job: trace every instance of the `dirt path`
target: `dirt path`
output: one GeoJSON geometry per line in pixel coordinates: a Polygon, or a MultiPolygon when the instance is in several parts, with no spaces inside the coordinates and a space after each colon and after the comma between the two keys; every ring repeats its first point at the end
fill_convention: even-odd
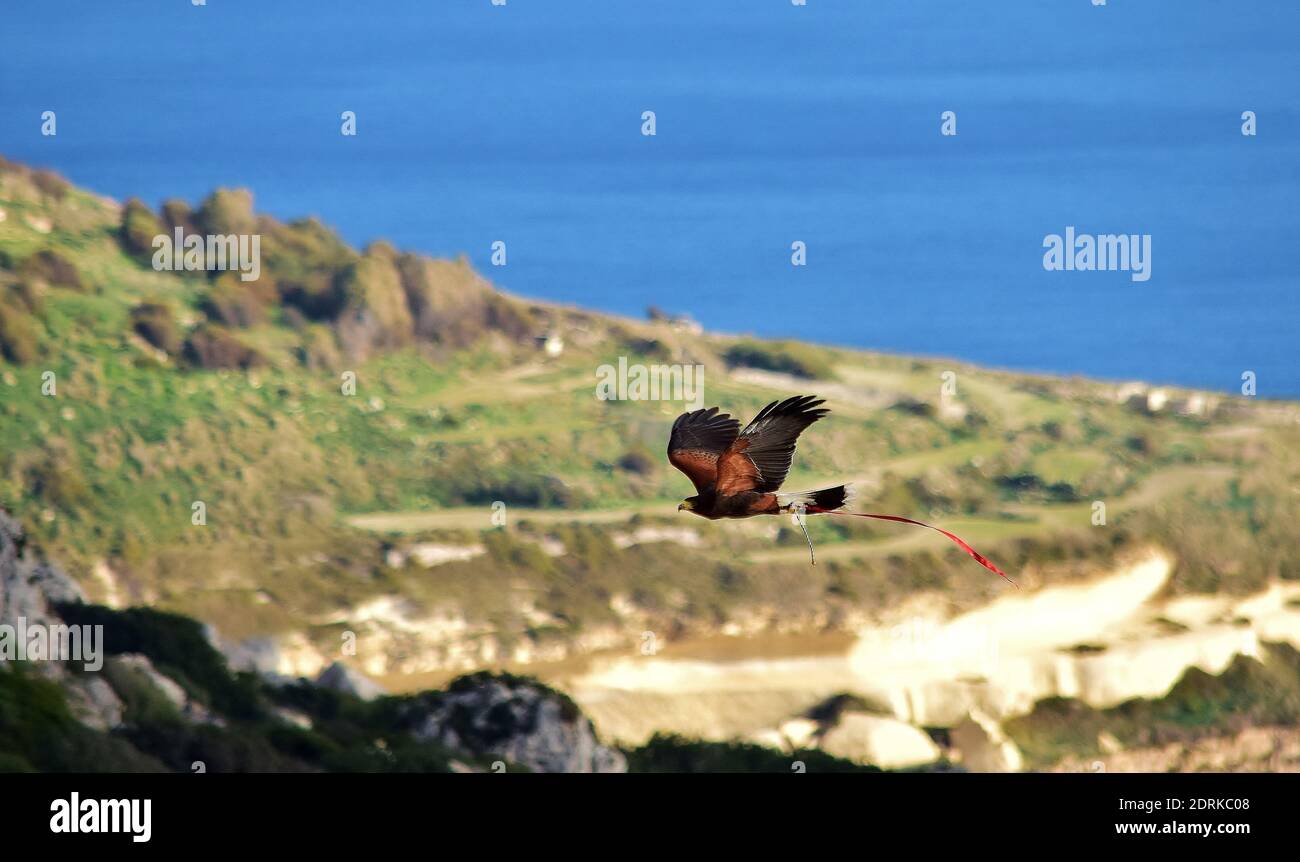
{"type": "MultiPolygon", "coordinates": [[[[1091,504],[1087,503],[1041,506],[1010,506],[1010,510],[1024,516],[1025,520],[999,520],[987,518],[949,518],[939,525],[972,540],[994,541],[1006,538],[1036,535],[1054,528],[1090,525],[1091,504]]],[[[485,529],[490,526],[491,507],[477,506],[426,511],[386,512],[349,516],[345,522],[354,527],[377,532],[410,533],[432,530],[485,529]]],[[[1234,474],[1230,467],[1219,465],[1175,467],[1153,475],[1130,493],[1108,503],[1110,517],[1126,511],[1147,507],[1167,496],[1201,484],[1225,481],[1234,474]]],[[[647,501],[617,508],[593,510],[536,509],[511,506],[507,513],[513,521],[527,520],[544,524],[573,523],[621,524],[637,514],[673,514],[676,510],[677,498],[647,501]]],[[[828,544],[818,549],[819,556],[828,559],[850,559],[857,556],[895,553],[928,546],[941,547],[946,540],[934,533],[916,528],[900,527],[900,535],[879,539],[828,544]]],[[[965,443],[932,452],[908,455],[884,464],[886,469],[912,470],[937,463],[956,463],[982,451],[981,444],[965,443]]],[[[750,557],[757,561],[791,561],[807,556],[805,546],[759,549],[750,557]]]]}

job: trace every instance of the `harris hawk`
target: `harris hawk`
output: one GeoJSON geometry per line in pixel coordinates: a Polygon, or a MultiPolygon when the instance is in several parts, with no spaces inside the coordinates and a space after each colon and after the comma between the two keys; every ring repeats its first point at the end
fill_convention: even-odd
{"type": "Polygon", "coordinates": [[[682,414],[673,424],[668,449],[668,460],[691,479],[698,494],[685,499],[678,508],[709,519],[738,518],[793,511],[800,502],[829,510],[840,508],[846,502],[848,488],[844,485],[803,494],[777,495],[791,467],[797,438],[803,430],[829,413],[814,396],[797,396],[767,404],[742,432],[739,421],[713,407],[682,414]]]}
{"type": "Polygon", "coordinates": [[[713,407],[683,413],[673,423],[667,452],[669,461],[692,481],[697,493],[687,498],[677,507],[711,520],[793,513],[807,540],[813,565],[816,557],[802,516],[806,513],[850,515],[921,526],[942,533],[985,567],[1015,585],[1009,576],[955,534],[920,521],[896,515],[841,512],[850,495],[847,484],[803,493],[778,493],[792,465],[797,437],[807,428],[830,412],[816,396],[802,395],[768,403],[742,431],[739,421],[713,407]]]}

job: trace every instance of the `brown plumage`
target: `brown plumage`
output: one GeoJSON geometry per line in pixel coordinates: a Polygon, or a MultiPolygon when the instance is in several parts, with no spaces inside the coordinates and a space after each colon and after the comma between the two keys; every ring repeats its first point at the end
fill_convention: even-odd
{"type": "Polygon", "coordinates": [[[828,511],[844,506],[848,492],[845,486],[798,494],[777,494],[791,467],[796,441],[802,431],[830,412],[816,396],[797,396],[767,404],[742,432],[738,421],[714,407],[681,414],[674,423],[668,447],[669,461],[690,478],[698,494],[688,498],[678,507],[709,519],[740,518],[799,510],[804,505],[828,511]]]}

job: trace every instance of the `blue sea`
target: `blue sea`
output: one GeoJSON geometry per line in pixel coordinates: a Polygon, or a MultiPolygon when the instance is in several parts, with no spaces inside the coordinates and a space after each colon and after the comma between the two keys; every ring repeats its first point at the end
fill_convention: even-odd
{"type": "Polygon", "coordinates": [[[115,197],[199,199],[217,185],[253,188],[259,209],[286,219],[314,213],[357,245],[385,237],[404,248],[440,255],[467,254],[492,281],[513,292],[637,316],[650,304],[693,316],[710,329],[963,359],[992,366],[1238,391],[1244,371],[1256,373],[1260,397],[1300,397],[1298,245],[1300,234],[1300,3],[1205,0],[998,0],[809,0],[801,7],[784,0],[507,0],[395,2],[121,0],[112,3],[8,0],[0,45],[0,155],[55,168],[75,182],[115,197]],[[1070,228],[1079,233],[1151,235],[1151,279],[1138,283],[1126,272],[1050,272],[1043,269],[1043,238],[1070,228]],[[41,112],[56,111],[57,136],[41,136],[41,112]],[[357,135],[339,134],[343,111],[356,112],[357,135]],[[491,247],[506,242],[507,266],[491,266],[491,247]],[[807,244],[807,266],[790,264],[795,241],[807,244]],[[956,136],[940,134],[944,111],[956,113],[956,136]],[[1241,134],[1245,110],[1256,115],[1257,135],[1241,134]],[[642,135],[644,111],[655,112],[656,135],[642,135]]]}

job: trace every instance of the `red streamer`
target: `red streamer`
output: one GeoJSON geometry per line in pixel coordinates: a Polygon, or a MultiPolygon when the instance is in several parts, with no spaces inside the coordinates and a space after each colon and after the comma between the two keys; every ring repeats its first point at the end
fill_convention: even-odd
{"type": "Polygon", "coordinates": [[[847,512],[829,510],[814,506],[804,506],[804,512],[861,517],[898,522],[919,526],[934,530],[944,535],[958,545],[984,567],[1002,577],[1018,589],[1018,585],[1010,577],[958,536],[950,532],[926,523],[905,517],[883,514],[847,512]]]}

